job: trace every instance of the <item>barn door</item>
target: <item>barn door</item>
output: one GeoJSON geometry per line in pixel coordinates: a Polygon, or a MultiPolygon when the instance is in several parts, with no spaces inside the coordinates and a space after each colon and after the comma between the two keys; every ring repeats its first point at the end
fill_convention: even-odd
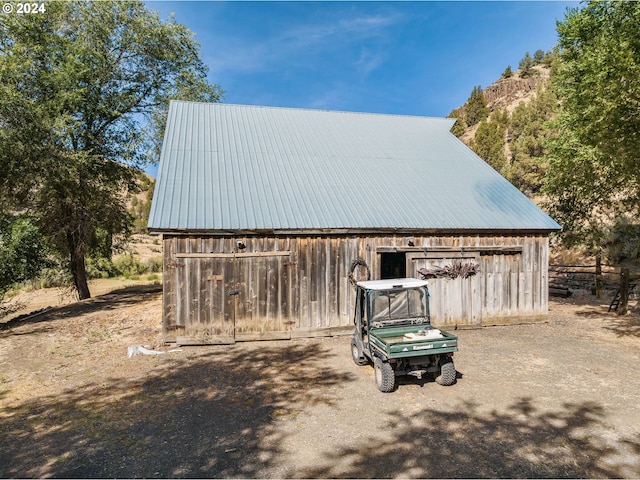
{"type": "MultiPolygon", "coordinates": [[[[452,278],[429,278],[429,283],[431,320],[435,324],[481,324],[482,312],[480,281],[480,276],[476,274],[472,276],[452,278]]],[[[452,265],[455,260],[464,263],[479,263],[479,256],[472,254],[420,253],[409,253],[407,257],[407,271],[410,276],[421,278],[417,271],[422,268],[431,269],[437,267],[444,268],[452,265]]]]}
{"type": "Polygon", "coordinates": [[[227,344],[235,342],[235,299],[233,281],[233,263],[225,258],[213,258],[194,256],[185,257],[177,255],[180,262],[176,271],[175,283],[177,287],[175,298],[175,304],[177,323],[180,331],[176,340],[178,344],[227,344]]]}
{"type": "Polygon", "coordinates": [[[220,259],[202,259],[205,266],[205,278],[203,279],[206,283],[205,289],[209,294],[202,309],[205,314],[205,320],[210,326],[209,344],[230,344],[235,342],[235,320],[236,298],[238,293],[233,284],[233,264],[220,259]]]}
{"type": "Polygon", "coordinates": [[[265,251],[264,255],[258,256],[236,257],[235,262],[237,297],[235,315],[235,340],[250,340],[289,339],[291,327],[289,292],[290,288],[289,275],[290,277],[289,256],[278,254],[269,255],[265,251]]]}
{"type": "Polygon", "coordinates": [[[292,303],[289,298],[290,282],[289,252],[255,252],[246,254],[204,254],[188,253],[175,255],[181,260],[180,268],[176,268],[176,283],[178,290],[176,297],[176,312],[181,333],[177,338],[178,344],[230,344],[238,340],[289,339],[292,321],[292,303]]]}

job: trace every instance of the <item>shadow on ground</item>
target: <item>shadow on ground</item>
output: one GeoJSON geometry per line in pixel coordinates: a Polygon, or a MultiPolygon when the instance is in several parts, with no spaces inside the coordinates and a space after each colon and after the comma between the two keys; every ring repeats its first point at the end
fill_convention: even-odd
{"type": "Polygon", "coordinates": [[[638,459],[640,439],[625,440],[616,446],[609,445],[600,435],[590,436],[587,431],[599,431],[604,410],[598,405],[590,402],[566,404],[561,411],[549,412],[534,408],[530,399],[523,398],[510,407],[506,413],[479,414],[477,405],[465,403],[454,413],[425,409],[409,417],[399,412],[392,412],[385,422],[380,422],[380,432],[390,432],[382,442],[378,434],[362,440],[360,448],[351,448],[335,451],[322,462],[325,467],[309,468],[295,475],[304,478],[635,478],[640,474],[638,459]]]}
{"type": "Polygon", "coordinates": [[[5,322],[0,322],[0,331],[7,330],[23,325],[29,324],[48,323],[53,321],[65,319],[84,314],[89,314],[98,311],[103,311],[116,310],[121,308],[138,304],[142,301],[149,299],[162,293],[162,285],[158,284],[151,284],[147,285],[140,285],[122,288],[93,298],[58,307],[50,307],[38,312],[34,312],[17,317],[5,322]]]}
{"type": "Polygon", "coordinates": [[[605,328],[613,332],[620,337],[640,337],[640,316],[637,312],[635,313],[613,317],[605,328]]]}
{"type": "Polygon", "coordinates": [[[270,467],[279,456],[282,437],[277,428],[278,422],[294,417],[306,406],[322,403],[332,405],[329,387],[350,381],[350,375],[325,368],[327,352],[317,345],[286,345],[250,351],[230,346],[226,354],[204,353],[186,358],[148,357],[139,360],[159,363],[150,377],[137,382],[114,380],[101,385],[93,384],[52,397],[38,398],[0,413],[0,433],[6,441],[0,451],[0,477],[134,478],[139,477],[256,477],[270,467]]]}
{"type": "MultiPolygon", "coordinates": [[[[611,331],[620,337],[640,337],[640,306],[636,304],[630,307],[630,312],[625,315],[618,315],[616,311],[609,311],[608,303],[604,303],[592,296],[589,296],[578,301],[574,304],[576,309],[574,313],[577,317],[592,320],[605,319],[606,325],[602,328],[611,331]]],[[[562,302],[564,304],[573,304],[569,299],[562,302]]]]}
{"type": "Polygon", "coordinates": [[[111,381],[64,392],[58,396],[39,398],[0,412],[0,434],[6,440],[0,452],[0,477],[129,478],[228,477],[337,478],[586,478],[640,477],[640,437],[612,440],[603,407],[593,402],[566,403],[561,409],[547,410],[536,408],[530,398],[522,398],[505,410],[487,413],[471,402],[444,409],[425,408],[410,416],[396,411],[381,414],[377,429],[360,436],[358,448],[342,448],[319,445],[318,461],[312,466],[287,467],[283,445],[289,434],[281,427],[317,404],[338,408],[332,389],[353,381],[352,375],[326,367],[329,354],[320,344],[286,345],[255,350],[233,347],[227,354],[201,353],[188,358],[148,357],[140,360],[158,362],[151,376],[139,381],[111,381]]]}

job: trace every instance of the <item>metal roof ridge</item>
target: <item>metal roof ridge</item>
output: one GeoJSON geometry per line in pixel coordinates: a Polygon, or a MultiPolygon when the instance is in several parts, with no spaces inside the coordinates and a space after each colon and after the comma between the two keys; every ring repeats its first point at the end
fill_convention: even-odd
{"type": "Polygon", "coordinates": [[[259,105],[243,104],[216,102],[205,102],[181,100],[171,100],[171,103],[180,103],[201,105],[214,107],[221,106],[261,109],[284,110],[319,112],[357,115],[374,116],[380,116],[425,119],[430,119],[447,121],[455,119],[448,117],[444,117],[425,115],[406,114],[396,113],[383,113],[342,110],[318,109],[303,107],[270,106],[266,105],[259,105]]]}

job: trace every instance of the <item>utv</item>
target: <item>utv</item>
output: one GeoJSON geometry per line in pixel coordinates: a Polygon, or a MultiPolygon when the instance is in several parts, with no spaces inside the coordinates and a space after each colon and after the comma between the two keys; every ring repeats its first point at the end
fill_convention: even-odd
{"type": "Polygon", "coordinates": [[[456,371],[453,361],[453,352],[457,351],[457,337],[444,331],[431,327],[429,310],[429,294],[426,281],[413,278],[361,281],[356,283],[355,331],[351,343],[352,358],[358,366],[373,362],[377,387],[381,392],[390,392],[395,389],[397,376],[412,375],[420,379],[426,374],[436,375],[435,381],[441,385],[452,385],[456,380],[456,371]]]}

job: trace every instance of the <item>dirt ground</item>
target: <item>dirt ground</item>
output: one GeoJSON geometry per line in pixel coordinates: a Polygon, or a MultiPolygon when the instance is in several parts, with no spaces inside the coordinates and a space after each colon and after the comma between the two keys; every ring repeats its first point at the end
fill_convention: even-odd
{"type": "Polygon", "coordinates": [[[396,392],[383,395],[375,386],[372,366],[358,367],[351,361],[348,336],[275,342],[238,343],[232,346],[188,347],[158,355],[127,356],[128,345],[142,344],[161,349],[161,294],[159,286],[132,286],[82,302],[56,306],[40,316],[0,324],[0,477],[133,478],[203,477],[282,478],[436,478],[471,477],[640,478],[640,377],[637,373],[640,357],[640,316],[617,316],[592,297],[552,303],[548,322],[458,330],[461,350],[454,356],[459,377],[455,386],[443,387],[430,380],[402,379],[396,392]]]}

